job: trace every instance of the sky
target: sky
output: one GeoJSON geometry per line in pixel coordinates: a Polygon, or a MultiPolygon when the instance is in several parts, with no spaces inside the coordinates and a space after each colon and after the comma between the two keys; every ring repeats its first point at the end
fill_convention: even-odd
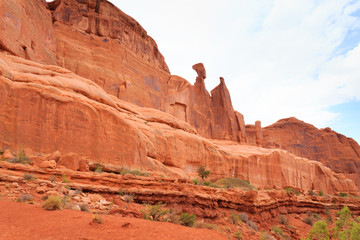
{"type": "Polygon", "coordinates": [[[191,83],[195,82],[196,74],[191,65],[200,62],[204,63],[207,73],[205,84],[209,91],[219,84],[219,77],[223,76],[231,95],[234,109],[244,114],[246,124],[253,124],[257,120],[261,120],[263,127],[271,124],[282,118],[294,117],[314,125],[319,128],[330,127],[334,130],[354,139],[360,143],[360,1],[340,0],[220,0],[184,0],[180,1],[158,0],[109,0],[127,14],[135,18],[157,43],[173,75],[178,75],[186,79],[191,83]]]}

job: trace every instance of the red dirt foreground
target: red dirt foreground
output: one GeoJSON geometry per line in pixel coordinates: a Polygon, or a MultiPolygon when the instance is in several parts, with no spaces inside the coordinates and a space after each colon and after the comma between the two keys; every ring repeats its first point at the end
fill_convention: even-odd
{"type": "Polygon", "coordinates": [[[89,213],[66,209],[59,211],[47,211],[38,206],[7,201],[0,201],[0,207],[1,211],[0,218],[0,239],[97,239],[124,239],[128,240],[135,239],[152,239],[172,239],[170,240],[183,239],[205,240],[212,239],[227,239],[215,230],[190,228],[175,224],[154,222],[141,219],[107,215],[102,216],[103,224],[92,223],[93,214],[89,213]]]}

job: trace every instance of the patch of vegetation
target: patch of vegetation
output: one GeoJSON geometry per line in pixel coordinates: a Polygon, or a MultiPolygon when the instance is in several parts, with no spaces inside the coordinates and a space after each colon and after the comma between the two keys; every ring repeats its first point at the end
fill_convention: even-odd
{"type": "Polygon", "coordinates": [[[238,231],[234,233],[234,238],[237,240],[243,239],[243,238],[242,234],[238,231]]]}
{"type": "Polygon", "coordinates": [[[7,161],[11,163],[17,163],[26,164],[30,164],[31,162],[31,160],[26,156],[24,151],[22,150],[20,151],[19,152],[15,158],[8,159],[7,161]]]}
{"type": "Polygon", "coordinates": [[[206,170],[205,167],[206,166],[201,166],[197,171],[199,176],[201,177],[203,181],[207,178],[208,178],[210,174],[210,170],[206,170]]]}
{"type": "Polygon", "coordinates": [[[318,194],[320,195],[318,196],[324,196],[324,194],[322,190],[319,190],[318,194]]]}
{"type": "Polygon", "coordinates": [[[249,182],[249,181],[236,178],[226,177],[228,178],[223,178],[216,181],[215,184],[222,187],[229,188],[240,188],[240,189],[248,191],[249,190],[255,190],[256,188],[252,185],[249,182]]]}
{"type": "Polygon", "coordinates": [[[47,210],[61,210],[63,207],[63,200],[58,196],[49,196],[47,200],[46,200],[42,206],[44,208],[47,210]]]}
{"type": "Polygon", "coordinates": [[[57,178],[57,175],[52,175],[50,176],[49,176],[48,180],[53,183],[56,182],[57,178]]]}
{"type": "Polygon", "coordinates": [[[348,193],[342,192],[340,192],[339,195],[341,197],[349,197],[348,193]]]}
{"type": "Polygon", "coordinates": [[[308,240],[318,239],[322,239],[326,240],[330,239],[347,240],[360,240],[360,225],[357,221],[357,219],[354,219],[348,207],[346,206],[337,213],[338,219],[335,223],[335,227],[330,232],[326,222],[321,220],[316,222],[313,227],[308,234],[308,240]]]}
{"type": "Polygon", "coordinates": [[[33,196],[30,194],[22,194],[18,197],[17,202],[21,203],[30,202],[28,203],[33,203],[33,196]]]}
{"type": "Polygon", "coordinates": [[[305,223],[311,226],[313,226],[313,219],[309,216],[305,218],[304,221],[305,223]]]}
{"type": "Polygon", "coordinates": [[[92,218],[92,222],[98,224],[102,224],[103,223],[102,216],[98,215],[99,214],[94,214],[92,218]]]}
{"type": "Polygon", "coordinates": [[[309,196],[316,196],[317,195],[313,190],[309,190],[308,193],[309,196]]]}
{"type": "Polygon", "coordinates": [[[122,175],[129,174],[139,176],[149,176],[150,174],[151,173],[145,172],[141,172],[140,170],[136,169],[137,170],[132,170],[125,168],[124,168],[120,170],[120,174],[122,175]]]}
{"type": "Polygon", "coordinates": [[[200,222],[196,222],[194,225],[195,228],[204,229],[216,229],[219,227],[215,224],[207,223],[202,221],[200,222]]]}
{"type": "Polygon", "coordinates": [[[261,233],[260,238],[262,240],[276,240],[274,237],[265,231],[261,233]]]}
{"type": "Polygon", "coordinates": [[[280,228],[277,226],[273,226],[272,229],[273,232],[279,236],[284,237],[284,231],[280,228]]]}
{"type": "Polygon", "coordinates": [[[307,240],[311,240],[316,239],[326,240],[330,239],[329,231],[327,227],[327,225],[325,221],[317,221],[314,225],[312,229],[309,231],[308,235],[307,240]]]}
{"type": "Polygon", "coordinates": [[[25,173],[24,175],[24,179],[27,181],[32,181],[36,180],[36,176],[32,175],[34,174],[25,173]]]}
{"type": "Polygon", "coordinates": [[[133,202],[135,198],[135,195],[131,194],[125,194],[121,197],[128,203],[133,202]]]}
{"type": "Polygon", "coordinates": [[[81,211],[87,212],[91,212],[90,211],[87,205],[85,204],[80,204],[79,206],[81,211]]]}
{"type": "Polygon", "coordinates": [[[319,214],[315,213],[313,215],[314,218],[320,220],[321,218],[319,214]]]}
{"type": "Polygon", "coordinates": [[[142,210],[143,215],[144,214],[143,218],[147,220],[156,221],[161,221],[163,220],[163,216],[169,212],[170,211],[166,209],[162,209],[167,205],[160,202],[159,202],[155,205],[145,205],[146,209],[142,210]]]}
{"type": "Polygon", "coordinates": [[[249,216],[245,213],[240,213],[239,216],[240,220],[245,223],[247,223],[249,219],[249,216]]]}
{"type": "Polygon", "coordinates": [[[198,179],[192,179],[192,182],[196,185],[198,185],[199,182],[198,179]]]}
{"type": "Polygon", "coordinates": [[[176,224],[180,224],[180,222],[178,214],[176,210],[172,208],[170,208],[167,213],[165,217],[164,216],[164,221],[166,222],[170,222],[176,224]]]}
{"type": "Polygon", "coordinates": [[[284,225],[288,225],[288,220],[286,216],[282,214],[280,215],[279,216],[279,222],[284,225]]]}
{"type": "Polygon", "coordinates": [[[70,183],[71,182],[67,177],[66,175],[62,175],[61,178],[62,178],[62,182],[65,183],[70,183]]]}
{"type": "Polygon", "coordinates": [[[300,195],[300,192],[291,187],[287,187],[284,189],[288,195],[295,194],[296,195],[300,195]]]}
{"type": "Polygon", "coordinates": [[[215,188],[219,188],[219,186],[209,181],[204,181],[199,184],[199,185],[211,187],[215,188]]]}
{"type": "Polygon", "coordinates": [[[94,167],[95,167],[94,172],[101,173],[103,172],[103,165],[99,163],[96,163],[94,167]]]}
{"type": "Polygon", "coordinates": [[[190,214],[186,212],[181,214],[179,220],[181,224],[182,225],[186,226],[191,227],[196,223],[197,218],[195,214],[190,214]]]}
{"type": "Polygon", "coordinates": [[[251,220],[250,219],[247,223],[247,225],[251,228],[256,231],[258,231],[258,228],[256,223],[251,220]]]}
{"type": "Polygon", "coordinates": [[[233,224],[237,224],[240,219],[239,215],[234,213],[233,211],[230,216],[230,222],[233,224]]]}

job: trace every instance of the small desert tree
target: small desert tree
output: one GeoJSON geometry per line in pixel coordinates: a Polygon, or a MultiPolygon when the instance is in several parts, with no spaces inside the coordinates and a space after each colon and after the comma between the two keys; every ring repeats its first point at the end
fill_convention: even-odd
{"type": "Polygon", "coordinates": [[[199,175],[202,179],[204,181],[210,174],[210,170],[206,170],[205,167],[206,166],[202,166],[197,170],[199,171],[197,171],[199,175]]]}
{"type": "Polygon", "coordinates": [[[325,221],[317,221],[314,225],[313,227],[308,234],[308,240],[314,240],[312,239],[319,240],[326,240],[330,239],[330,236],[329,231],[327,225],[325,221]]]}

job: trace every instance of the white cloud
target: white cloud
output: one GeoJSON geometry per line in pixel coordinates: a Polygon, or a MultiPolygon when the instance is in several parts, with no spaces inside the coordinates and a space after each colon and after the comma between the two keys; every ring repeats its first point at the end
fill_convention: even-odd
{"type": "Polygon", "coordinates": [[[320,127],[325,126],[338,115],[328,111],[329,106],[360,98],[360,71],[358,65],[360,58],[360,46],[346,46],[350,51],[341,53],[340,49],[349,31],[360,30],[360,20],[352,14],[360,9],[360,1],[330,0],[317,1],[309,0],[261,0],[257,1],[243,0],[202,0],[192,1],[188,0],[178,1],[155,0],[151,1],[131,0],[112,0],[118,7],[138,21],[156,41],[168,64],[172,73],[183,77],[193,83],[196,75],[190,66],[200,61],[204,63],[208,73],[206,83],[209,90],[218,85],[218,76],[223,76],[231,93],[234,108],[244,114],[246,123],[252,123],[256,120],[261,120],[264,126],[272,123],[281,118],[294,116],[320,127]]]}

